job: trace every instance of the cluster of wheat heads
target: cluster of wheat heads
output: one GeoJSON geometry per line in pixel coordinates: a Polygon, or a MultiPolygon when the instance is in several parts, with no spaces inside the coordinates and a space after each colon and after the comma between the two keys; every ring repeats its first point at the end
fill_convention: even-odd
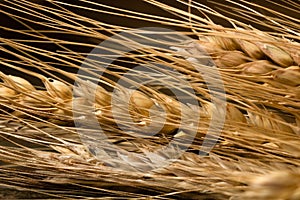
{"type": "MultiPolygon", "coordinates": [[[[299,20],[268,9],[241,1],[231,2],[233,11],[254,21],[258,16],[264,20],[257,22],[275,31],[264,32],[230,18],[196,1],[177,1],[187,7],[187,11],[152,0],[146,2],[174,15],[174,18],[163,17],[112,7],[103,4],[82,0],[80,4],[70,4],[63,1],[49,1],[45,4],[23,0],[1,2],[2,13],[21,24],[23,28],[13,29],[4,25],[1,30],[11,33],[11,37],[1,37],[1,56],[0,117],[0,160],[1,194],[3,198],[98,198],[102,197],[129,198],[138,198],[235,199],[300,199],[300,193],[300,153],[299,126],[300,71],[299,20]],[[116,15],[187,30],[179,34],[188,36],[193,35],[196,40],[176,42],[176,32],[167,34],[175,37],[163,43],[145,35],[141,41],[133,40],[142,31],[105,23],[74,12],[74,8],[109,15],[116,15]],[[204,78],[197,68],[209,73],[212,66],[216,66],[224,85],[227,104],[223,110],[218,106],[218,101],[212,102],[211,93],[204,78]],[[225,117],[221,133],[213,149],[204,156],[201,148],[214,114],[225,117]],[[100,48],[106,55],[94,55],[99,58],[105,57],[110,63],[109,68],[102,59],[86,60],[87,54],[75,49],[85,48],[100,48]],[[174,151],[156,151],[175,139],[179,145],[187,147],[180,157],[172,157],[174,151]],[[116,37],[112,47],[89,41],[104,41],[121,32],[125,32],[127,37],[116,37]],[[110,147],[98,145],[108,143],[127,152],[135,152],[138,157],[123,156],[110,147]],[[189,98],[196,100],[197,104],[183,103],[172,91],[181,91],[189,98]],[[208,15],[228,21],[234,28],[226,28],[216,24],[207,17],[208,15]],[[143,75],[134,67],[140,64],[149,64],[143,75]],[[257,8],[274,13],[278,18],[260,14],[257,8]],[[56,50],[40,47],[36,44],[56,44],[56,50]],[[155,163],[173,159],[165,167],[156,167],[155,163]],[[130,76],[122,80],[127,87],[117,81],[130,71],[130,76]],[[94,126],[89,117],[95,118],[99,126],[94,126]],[[133,49],[124,54],[122,46],[133,49]],[[97,137],[100,128],[106,137],[97,137]],[[15,40],[13,33],[23,36],[15,40]],[[203,17],[192,13],[196,9],[203,17]],[[158,48],[157,43],[170,48],[158,48]],[[4,69],[10,69],[14,74],[7,73],[4,69]],[[95,142],[86,146],[86,140],[95,142]],[[186,81],[192,89],[188,91],[186,81]],[[189,119],[182,124],[182,118],[189,119]],[[85,73],[76,73],[79,69],[85,73]]],[[[288,1],[291,7],[298,6],[288,1]]]]}

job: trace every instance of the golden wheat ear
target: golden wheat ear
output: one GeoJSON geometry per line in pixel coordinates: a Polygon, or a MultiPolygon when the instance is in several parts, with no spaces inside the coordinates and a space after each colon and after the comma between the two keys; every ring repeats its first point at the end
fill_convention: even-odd
{"type": "Polygon", "coordinates": [[[244,1],[215,1],[204,4],[197,1],[167,1],[146,0],[134,3],[145,6],[145,12],[107,2],[80,0],[72,3],[58,0],[40,1],[0,1],[0,13],[18,25],[12,28],[10,24],[0,25],[4,36],[0,38],[0,49],[4,56],[0,58],[0,197],[4,199],[63,198],[97,199],[101,198],[168,199],[299,199],[300,135],[300,56],[298,8],[300,3],[289,1],[279,3],[267,1],[271,7],[264,6],[264,2],[253,3],[244,1]],[[164,27],[164,29],[134,29],[136,24],[120,25],[123,20],[133,20],[138,24],[164,27]],[[147,9],[153,7],[163,13],[154,15],[147,9]],[[277,8],[288,10],[288,14],[278,11],[277,8]],[[118,22],[113,22],[114,17],[120,17],[118,22]],[[147,66],[141,71],[139,65],[147,66]],[[214,87],[217,82],[223,87],[214,87]],[[97,21],[97,15],[104,18],[97,21]],[[213,94],[220,98],[213,98],[213,94]]]}

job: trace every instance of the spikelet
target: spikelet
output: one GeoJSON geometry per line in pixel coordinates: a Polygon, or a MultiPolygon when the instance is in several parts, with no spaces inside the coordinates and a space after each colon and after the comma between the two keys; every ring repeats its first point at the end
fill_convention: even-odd
{"type": "Polygon", "coordinates": [[[26,80],[22,78],[14,76],[9,75],[8,78],[13,81],[11,82],[10,83],[12,87],[15,86],[16,88],[20,88],[25,91],[31,91],[35,90],[34,86],[26,80]]]}
{"type": "Polygon", "coordinates": [[[248,113],[250,123],[256,126],[257,127],[263,128],[267,130],[273,130],[275,134],[277,131],[281,131],[289,133],[294,133],[294,132],[290,126],[286,125],[286,123],[284,119],[283,119],[278,115],[274,113],[270,113],[264,112],[271,118],[262,116],[249,112],[248,113]]]}
{"type": "Polygon", "coordinates": [[[220,52],[224,51],[220,46],[214,43],[210,43],[208,40],[200,38],[200,40],[198,41],[196,41],[201,47],[202,48],[210,55],[216,53],[216,52],[220,52]]]}
{"type": "Polygon", "coordinates": [[[113,119],[113,115],[111,109],[111,107],[110,106],[104,107],[100,106],[99,108],[97,103],[95,106],[95,114],[97,118],[100,125],[102,124],[115,125],[115,121],[113,119]]]}
{"type": "Polygon", "coordinates": [[[4,86],[1,86],[0,89],[0,96],[6,98],[14,98],[16,95],[17,94],[15,90],[9,88],[4,86]]]}
{"type": "Polygon", "coordinates": [[[150,109],[154,104],[153,100],[152,100],[148,97],[142,93],[138,91],[133,91],[133,92],[130,98],[130,107],[135,108],[140,112],[145,114],[145,116],[149,116],[149,111],[146,109],[150,109]]]}
{"type": "Polygon", "coordinates": [[[215,45],[220,47],[221,49],[229,51],[233,51],[239,49],[239,45],[235,39],[219,36],[210,36],[206,37],[206,40],[212,44],[213,46],[215,45]]]}
{"type": "Polygon", "coordinates": [[[295,63],[299,66],[300,66],[300,53],[296,50],[290,50],[290,54],[295,63]]]}
{"type": "Polygon", "coordinates": [[[71,87],[60,81],[52,79],[44,79],[43,82],[44,83],[48,93],[49,93],[49,95],[56,99],[56,100],[61,101],[72,98],[72,91],[71,87]]]}
{"type": "Polygon", "coordinates": [[[296,86],[300,85],[300,67],[298,66],[290,66],[290,67],[283,69],[279,69],[273,72],[273,79],[278,82],[292,86],[296,86]]]}
{"type": "Polygon", "coordinates": [[[129,111],[133,116],[133,118],[141,124],[143,124],[147,125],[147,119],[149,119],[150,115],[150,109],[154,104],[153,100],[152,100],[148,97],[142,93],[138,91],[133,91],[133,92],[130,98],[129,107],[129,111]]]}
{"type": "Polygon", "coordinates": [[[279,200],[286,199],[295,200],[300,198],[300,176],[299,172],[279,171],[275,171],[277,172],[272,172],[269,174],[267,174],[258,178],[254,179],[251,184],[251,189],[247,192],[243,198],[246,199],[252,199],[254,198],[260,200],[266,200],[270,199],[279,200]]]}
{"type": "Polygon", "coordinates": [[[111,101],[111,96],[103,87],[99,86],[96,87],[95,95],[95,99],[96,103],[102,106],[105,106],[110,105],[111,101]]]}
{"type": "Polygon", "coordinates": [[[53,99],[50,97],[48,92],[44,90],[36,90],[31,92],[30,92],[26,95],[22,95],[24,96],[20,97],[20,104],[25,105],[39,107],[41,108],[46,107],[51,107],[51,105],[47,103],[54,103],[53,99]]]}
{"type": "Polygon", "coordinates": [[[243,73],[248,74],[252,74],[261,75],[266,74],[272,71],[278,67],[274,65],[273,64],[266,60],[257,60],[259,61],[255,61],[243,64],[238,67],[241,68],[242,68],[243,73]]]}
{"type": "Polygon", "coordinates": [[[280,48],[276,46],[269,44],[265,44],[259,43],[258,45],[260,48],[264,53],[266,55],[276,63],[283,67],[287,67],[292,65],[294,62],[294,61],[290,55],[287,52],[280,48]]]}
{"type": "Polygon", "coordinates": [[[234,106],[230,104],[227,105],[226,114],[226,118],[228,121],[229,122],[237,122],[246,123],[247,121],[246,117],[245,117],[239,109],[234,106]]]}
{"type": "Polygon", "coordinates": [[[0,75],[1,78],[7,86],[16,90],[18,90],[22,92],[33,91],[35,90],[35,87],[28,81],[23,78],[15,76],[10,75],[6,75],[1,72],[0,75]]]}
{"type": "MultiPolygon", "coordinates": [[[[228,123],[234,123],[238,122],[245,123],[248,121],[242,112],[234,106],[230,104],[227,104],[226,109],[226,119],[228,123]]],[[[204,103],[201,112],[202,110],[202,112],[201,116],[205,116],[211,118],[213,114],[214,110],[216,110],[217,109],[215,105],[209,102],[205,102],[207,103],[204,103]]]]}
{"type": "Polygon", "coordinates": [[[243,53],[244,52],[236,51],[226,51],[228,52],[218,53],[220,54],[216,56],[215,62],[218,67],[223,68],[232,68],[243,64],[249,61],[251,61],[252,60],[243,53]]]}
{"type": "Polygon", "coordinates": [[[241,48],[243,51],[244,52],[250,57],[254,59],[261,59],[266,55],[263,52],[256,44],[249,41],[245,40],[238,39],[239,44],[241,48]]]}

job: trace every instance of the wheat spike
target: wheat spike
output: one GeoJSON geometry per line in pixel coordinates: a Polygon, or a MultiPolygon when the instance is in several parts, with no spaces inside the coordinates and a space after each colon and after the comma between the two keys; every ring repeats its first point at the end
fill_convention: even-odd
{"type": "MultiPolygon", "coordinates": [[[[178,6],[154,0],[143,0],[145,4],[164,11],[173,17],[149,14],[103,3],[82,0],[71,3],[55,0],[38,3],[28,0],[0,2],[1,13],[22,25],[22,29],[13,29],[5,25],[0,25],[1,30],[22,35],[24,39],[0,37],[0,47],[4,56],[0,61],[3,68],[0,73],[0,179],[0,197],[5,199],[12,198],[78,198],[87,199],[105,197],[109,198],[158,199],[300,199],[299,173],[300,158],[300,116],[300,67],[299,20],[263,6],[241,0],[226,2],[230,5],[226,8],[215,1],[216,9],[195,1],[177,1],[178,6]],[[150,29],[135,29],[94,19],[78,13],[76,9],[93,13],[104,13],[109,16],[121,16],[127,19],[135,18],[138,22],[149,23],[174,28],[168,33],[165,41],[160,40],[159,36],[153,37],[150,29]],[[212,94],[222,95],[218,88],[210,89],[207,78],[217,84],[219,80],[213,75],[215,67],[222,79],[226,96],[226,104],[221,110],[222,100],[213,101],[212,94]],[[264,31],[234,19],[234,15],[249,19],[248,23],[261,25],[273,31],[264,31]],[[192,35],[194,39],[179,41],[175,28],[185,29],[179,33],[185,39],[192,35]],[[121,32],[125,35],[107,43],[100,43],[121,32]],[[39,43],[55,45],[55,49],[36,47],[39,43]],[[206,151],[204,147],[213,141],[217,142],[210,151],[206,151]],[[77,47],[97,50],[95,54],[81,51],[77,47]],[[214,19],[225,21],[232,26],[217,24],[214,19]],[[212,122],[216,122],[213,131],[209,133],[212,122]],[[146,66],[142,72],[138,65],[146,66]],[[219,136],[215,130],[221,127],[219,136]],[[232,9],[233,13],[228,13],[227,8],[232,9]],[[224,115],[224,123],[220,118],[224,115]]],[[[291,10],[299,4],[288,0],[281,8],[288,4],[291,10]]]]}

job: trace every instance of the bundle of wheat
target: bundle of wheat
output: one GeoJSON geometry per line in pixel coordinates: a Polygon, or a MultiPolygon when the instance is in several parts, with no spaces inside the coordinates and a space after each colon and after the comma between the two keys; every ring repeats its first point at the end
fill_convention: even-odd
{"type": "MultiPolygon", "coordinates": [[[[243,1],[231,2],[233,11],[248,17],[260,17],[266,21],[260,24],[275,30],[273,32],[261,31],[241,22],[230,18],[202,4],[192,1],[177,1],[190,9],[186,11],[154,0],[143,1],[173,14],[174,18],[162,17],[109,6],[84,0],[77,4],[72,4],[62,1],[48,1],[44,4],[23,0],[1,2],[1,12],[22,24],[26,29],[12,29],[2,25],[3,30],[22,35],[25,39],[2,37],[0,47],[4,56],[0,61],[2,66],[13,71],[14,76],[3,70],[0,74],[1,81],[0,90],[0,161],[1,193],[4,198],[97,198],[101,197],[136,198],[239,199],[300,199],[299,145],[300,123],[299,105],[300,89],[300,52],[298,19],[243,1]],[[164,29],[133,29],[97,21],[71,11],[73,7],[97,13],[107,13],[177,28],[185,28],[181,32],[164,29]],[[228,28],[215,24],[207,15],[228,21],[234,28],[228,28]],[[76,46],[96,49],[89,54],[76,51],[76,46]],[[276,18],[258,13],[259,8],[280,16],[276,18]],[[55,50],[38,47],[38,43],[55,45],[55,50]],[[196,10],[205,17],[198,17],[192,10],[196,10]],[[31,28],[33,23],[39,28],[31,28]],[[79,41],[71,41],[76,36],[79,41]]],[[[293,7],[298,4],[288,1],[293,7]]]]}

